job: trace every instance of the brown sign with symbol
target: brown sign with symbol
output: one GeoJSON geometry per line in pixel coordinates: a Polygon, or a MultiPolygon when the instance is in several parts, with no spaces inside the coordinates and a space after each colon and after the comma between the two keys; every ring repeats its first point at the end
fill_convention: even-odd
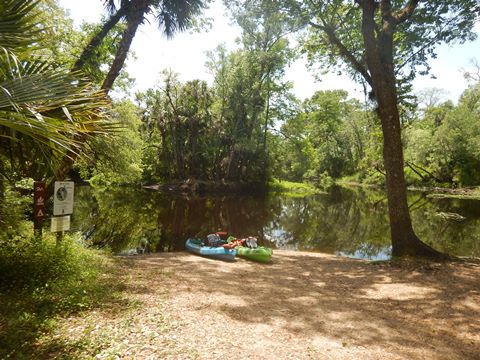
{"type": "Polygon", "coordinates": [[[46,216],[45,211],[46,193],[46,189],[45,182],[40,181],[36,181],[34,184],[34,210],[33,214],[34,220],[34,229],[41,229],[41,224],[45,217],[46,216]]]}

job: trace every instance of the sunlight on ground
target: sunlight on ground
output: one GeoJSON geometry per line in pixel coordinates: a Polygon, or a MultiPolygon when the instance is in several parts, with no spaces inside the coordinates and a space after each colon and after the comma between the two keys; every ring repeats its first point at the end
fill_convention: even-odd
{"type": "Polygon", "coordinates": [[[365,298],[374,299],[396,300],[400,301],[411,300],[416,300],[425,299],[439,293],[436,289],[428,288],[414,285],[410,284],[405,284],[391,283],[389,284],[373,284],[371,288],[364,290],[365,298]]]}

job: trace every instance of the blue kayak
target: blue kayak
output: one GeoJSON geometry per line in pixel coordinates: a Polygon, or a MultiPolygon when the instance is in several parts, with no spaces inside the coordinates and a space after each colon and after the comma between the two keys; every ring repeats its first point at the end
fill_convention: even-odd
{"type": "Polygon", "coordinates": [[[193,239],[191,238],[186,241],[185,245],[187,250],[196,254],[204,256],[218,259],[228,261],[234,261],[237,251],[234,249],[228,249],[221,247],[223,246],[218,247],[202,246],[202,239],[193,239]]]}

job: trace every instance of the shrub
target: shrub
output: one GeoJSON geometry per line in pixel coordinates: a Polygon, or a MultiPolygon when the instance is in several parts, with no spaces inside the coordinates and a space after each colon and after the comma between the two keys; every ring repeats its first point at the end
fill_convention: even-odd
{"type": "Polygon", "coordinates": [[[27,237],[17,236],[7,240],[0,240],[0,284],[0,288],[8,292],[35,294],[40,294],[57,299],[55,306],[73,310],[78,304],[80,308],[88,306],[89,301],[81,301],[87,287],[95,286],[98,275],[108,267],[109,258],[95,250],[87,249],[78,241],[79,236],[66,236],[57,244],[53,234],[49,234],[42,239],[33,236],[27,237]]]}
{"type": "Polygon", "coordinates": [[[56,320],[59,315],[73,313],[100,306],[109,306],[119,299],[121,287],[121,279],[115,277],[115,271],[110,258],[94,250],[84,248],[78,240],[79,236],[66,236],[57,246],[54,235],[50,234],[41,239],[31,236],[27,237],[18,235],[7,240],[0,240],[0,315],[2,331],[0,335],[0,358],[10,359],[50,358],[49,355],[39,353],[40,349],[47,352],[53,349],[38,347],[38,341],[55,344],[55,339],[50,339],[47,334],[56,326],[56,320]]]}

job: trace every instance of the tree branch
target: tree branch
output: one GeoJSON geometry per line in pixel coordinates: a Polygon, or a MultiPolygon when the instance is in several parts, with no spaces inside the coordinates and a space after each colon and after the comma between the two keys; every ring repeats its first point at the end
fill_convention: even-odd
{"type": "Polygon", "coordinates": [[[414,12],[420,0],[410,0],[404,8],[394,13],[393,16],[395,20],[395,24],[398,24],[403,22],[410,18],[414,12]]]}
{"type": "Polygon", "coordinates": [[[333,29],[332,29],[327,26],[320,25],[310,21],[309,25],[324,32],[326,34],[331,45],[335,46],[340,51],[340,55],[357,71],[360,73],[365,80],[372,88],[373,82],[371,77],[367,70],[355,57],[345,46],[335,34],[333,29]]]}
{"type": "Polygon", "coordinates": [[[405,165],[406,165],[416,174],[420,177],[422,181],[426,181],[427,179],[418,171],[412,166],[412,164],[407,161],[406,160],[405,165]]]}
{"type": "Polygon", "coordinates": [[[425,178],[419,173],[419,172],[414,169],[414,167],[419,169],[423,171],[430,176],[430,177],[438,182],[442,182],[442,180],[437,178],[437,177],[430,172],[424,168],[418,165],[411,162],[406,161],[405,164],[409,167],[423,179],[425,178]]]}
{"type": "Polygon", "coordinates": [[[375,170],[381,174],[381,175],[386,176],[386,173],[380,169],[381,168],[377,165],[375,165],[374,168],[375,170]]]}
{"type": "Polygon", "coordinates": [[[442,26],[435,36],[429,41],[426,43],[419,49],[412,54],[401,64],[396,67],[396,73],[397,73],[420,53],[422,52],[437,41],[443,34],[444,29],[448,26],[453,22],[457,21],[457,17],[454,17],[450,19],[444,24],[442,26]]]}

